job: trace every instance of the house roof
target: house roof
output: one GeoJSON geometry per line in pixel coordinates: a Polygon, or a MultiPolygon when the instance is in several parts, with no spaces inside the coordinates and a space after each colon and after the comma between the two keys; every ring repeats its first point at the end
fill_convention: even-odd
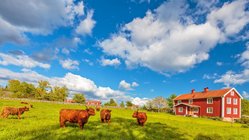
{"type": "Polygon", "coordinates": [[[181,103],[174,106],[185,105],[191,107],[201,107],[197,105],[193,105],[184,103],[181,103]]]}
{"type": "Polygon", "coordinates": [[[225,89],[216,90],[212,90],[205,92],[197,92],[185,94],[182,94],[178,96],[175,98],[174,99],[174,100],[178,100],[191,99],[195,99],[208,98],[217,97],[221,97],[223,96],[233,88],[227,88],[225,89]]]}

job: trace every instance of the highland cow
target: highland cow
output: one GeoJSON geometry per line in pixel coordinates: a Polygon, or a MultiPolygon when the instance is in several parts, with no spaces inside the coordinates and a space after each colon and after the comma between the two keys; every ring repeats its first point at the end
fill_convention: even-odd
{"type": "Polygon", "coordinates": [[[33,108],[33,105],[28,103],[29,102],[23,102],[22,100],[21,104],[25,104],[29,105],[29,108],[33,108]]]}
{"type": "Polygon", "coordinates": [[[29,111],[29,108],[25,106],[25,107],[20,108],[10,107],[3,107],[1,115],[3,118],[8,118],[9,115],[17,115],[19,120],[21,116],[25,111],[29,111]]]}
{"type": "Polygon", "coordinates": [[[111,110],[107,109],[102,109],[100,113],[101,122],[103,123],[107,123],[108,121],[108,125],[110,123],[111,115],[111,110]]]}
{"type": "Polygon", "coordinates": [[[69,109],[61,109],[60,114],[60,127],[65,127],[65,123],[67,122],[74,123],[78,123],[80,128],[83,129],[84,125],[87,123],[90,116],[94,116],[95,114],[95,110],[92,108],[90,108],[85,110],[69,109]]]}
{"type": "Polygon", "coordinates": [[[144,124],[147,120],[147,116],[145,112],[141,112],[135,111],[132,116],[133,118],[137,118],[138,125],[144,126],[144,124]]]}

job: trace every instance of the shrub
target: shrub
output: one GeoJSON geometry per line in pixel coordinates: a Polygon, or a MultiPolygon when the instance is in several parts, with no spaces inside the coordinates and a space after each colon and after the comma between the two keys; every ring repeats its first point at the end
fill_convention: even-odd
{"type": "Polygon", "coordinates": [[[195,140],[223,140],[223,139],[220,135],[216,134],[210,135],[205,135],[200,133],[197,135],[196,136],[194,139],[195,140]]]}
{"type": "Polygon", "coordinates": [[[237,119],[236,122],[238,123],[245,124],[249,124],[249,118],[247,117],[242,117],[241,119],[237,119]]]}
{"type": "Polygon", "coordinates": [[[245,128],[249,128],[249,124],[244,124],[240,127],[245,128]]]}

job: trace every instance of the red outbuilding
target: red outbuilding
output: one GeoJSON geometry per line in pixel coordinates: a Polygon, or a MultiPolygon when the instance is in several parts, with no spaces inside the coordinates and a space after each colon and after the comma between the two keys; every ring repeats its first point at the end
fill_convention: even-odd
{"type": "Polygon", "coordinates": [[[195,92],[195,90],[192,90],[191,93],[179,95],[174,100],[174,111],[176,115],[180,115],[201,116],[216,117],[220,117],[226,120],[232,119],[236,119],[241,118],[241,99],[244,99],[243,98],[235,88],[229,88],[217,90],[210,90],[207,88],[203,88],[205,89],[201,92],[195,92]]]}
{"type": "Polygon", "coordinates": [[[87,100],[85,104],[88,106],[101,106],[101,101],[95,100],[87,100]]]}

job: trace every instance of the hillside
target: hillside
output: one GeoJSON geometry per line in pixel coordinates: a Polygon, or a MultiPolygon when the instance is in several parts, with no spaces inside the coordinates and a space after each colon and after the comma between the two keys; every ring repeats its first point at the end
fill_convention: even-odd
{"type": "MultiPolygon", "coordinates": [[[[124,109],[112,109],[112,117],[110,125],[100,123],[99,112],[96,112],[96,116],[90,117],[89,121],[85,126],[84,130],[80,130],[77,124],[68,124],[66,128],[59,128],[59,110],[63,108],[84,108],[84,106],[76,105],[71,105],[36,102],[29,102],[35,106],[30,111],[23,114],[21,120],[18,120],[16,116],[12,116],[7,119],[0,118],[0,139],[45,139],[49,140],[53,139],[119,139],[123,140],[132,139],[179,139],[191,139],[203,137],[213,137],[213,139],[249,139],[249,128],[241,128],[241,125],[236,123],[232,124],[227,122],[216,121],[203,118],[193,118],[177,116],[161,113],[155,113],[147,112],[148,120],[144,127],[137,126],[135,119],[131,117],[133,111],[124,109]]],[[[3,106],[16,106],[21,107],[20,101],[13,101],[0,99],[0,109],[3,106]]]]}

